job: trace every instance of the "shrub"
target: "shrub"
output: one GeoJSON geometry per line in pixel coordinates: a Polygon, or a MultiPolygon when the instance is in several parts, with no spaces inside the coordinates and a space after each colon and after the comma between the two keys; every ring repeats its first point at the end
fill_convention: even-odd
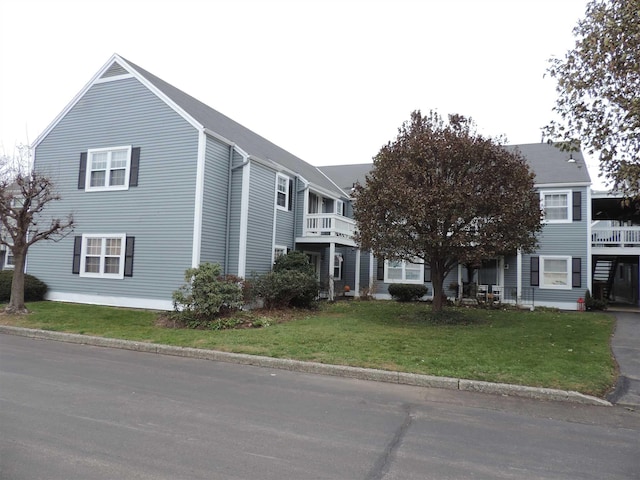
{"type": "Polygon", "coordinates": [[[173,292],[173,297],[175,313],[183,323],[192,328],[196,328],[207,324],[221,314],[241,308],[243,304],[243,291],[238,278],[234,277],[225,278],[221,276],[221,267],[217,264],[205,263],[196,268],[190,268],[185,271],[185,284],[179,289],[173,292]]]}
{"type": "MultiPolygon", "coordinates": [[[[24,299],[26,302],[43,301],[49,286],[37,278],[31,275],[25,274],[24,283],[24,299]]],[[[10,300],[12,279],[13,279],[13,271],[10,270],[0,271],[0,302],[7,302],[10,300]]]]}
{"type": "Polygon", "coordinates": [[[608,305],[606,300],[602,300],[593,298],[588,288],[585,293],[585,309],[589,311],[599,310],[603,311],[607,309],[608,305]]]}
{"type": "Polygon", "coordinates": [[[407,302],[416,301],[428,293],[428,289],[425,285],[419,284],[392,284],[388,286],[388,291],[391,296],[398,301],[403,302],[407,302]]]}
{"type": "Polygon", "coordinates": [[[276,260],[272,271],[256,279],[253,292],[264,300],[264,305],[267,309],[293,307],[309,308],[313,306],[318,294],[319,285],[312,267],[304,253],[294,251],[280,257],[276,260]]]}

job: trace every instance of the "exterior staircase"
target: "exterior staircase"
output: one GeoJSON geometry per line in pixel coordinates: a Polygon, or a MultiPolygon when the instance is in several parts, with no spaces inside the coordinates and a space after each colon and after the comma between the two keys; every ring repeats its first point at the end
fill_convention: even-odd
{"type": "Polygon", "coordinates": [[[618,257],[596,257],[593,266],[592,278],[593,282],[593,297],[602,300],[609,300],[612,289],[616,271],[619,263],[618,257]]]}

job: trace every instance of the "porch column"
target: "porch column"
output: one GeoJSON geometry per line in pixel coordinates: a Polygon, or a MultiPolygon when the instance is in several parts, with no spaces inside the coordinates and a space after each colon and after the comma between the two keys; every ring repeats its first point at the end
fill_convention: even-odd
{"type": "Polygon", "coordinates": [[[518,249],[517,252],[516,275],[517,283],[516,288],[517,292],[516,293],[516,304],[521,304],[522,298],[522,253],[521,249],[518,249]]]}
{"type": "Polygon", "coordinates": [[[458,263],[457,282],[458,286],[456,294],[456,299],[459,299],[458,300],[462,298],[463,286],[463,275],[462,268],[463,268],[462,264],[458,263]]]}
{"type": "Polygon", "coordinates": [[[328,277],[329,281],[329,301],[335,301],[335,295],[334,276],[333,278],[335,263],[335,243],[331,241],[329,249],[329,273],[328,277]]]}
{"type": "Polygon", "coordinates": [[[359,294],[360,286],[360,279],[361,257],[361,252],[359,248],[356,248],[355,270],[354,291],[354,295],[356,298],[360,297],[360,292],[359,294]]]}
{"type": "Polygon", "coordinates": [[[373,251],[369,251],[369,295],[373,295],[374,281],[374,274],[373,270],[374,262],[374,256],[372,252],[373,251]]]}

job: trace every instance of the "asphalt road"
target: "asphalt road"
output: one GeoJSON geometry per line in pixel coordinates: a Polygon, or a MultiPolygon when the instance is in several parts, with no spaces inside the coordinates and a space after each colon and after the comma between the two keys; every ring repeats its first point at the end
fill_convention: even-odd
{"type": "Polygon", "coordinates": [[[0,335],[0,480],[41,479],[185,479],[345,479],[640,479],[640,413],[624,407],[595,407],[378,383],[120,350],[0,335]]]}

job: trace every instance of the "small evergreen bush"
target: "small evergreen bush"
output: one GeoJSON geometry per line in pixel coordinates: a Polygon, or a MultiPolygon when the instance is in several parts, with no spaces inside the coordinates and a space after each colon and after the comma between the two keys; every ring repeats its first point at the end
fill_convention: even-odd
{"type": "Polygon", "coordinates": [[[428,288],[422,284],[391,284],[388,288],[389,294],[396,300],[402,302],[409,302],[418,300],[428,293],[428,288]]]}
{"type": "Polygon", "coordinates": [[[199,267],[187,269],[185,273],[185,284],[179,289],[173,292],[174,309],[175,309],[174,317],[186,326],[192,328],[209,327],[218,316],[231,311],[240,309],[243,305],[243,291],[240,280],[236,277],[225,278],[221,276],[221,267],[217,264],[203,263],[199,267]]]}
{"type": "Polygon", "coordinates": [[[602,300],[593,298],[588,288],[585,293],[585,309],[588,311],[601,310],[603,311],[607,309],[608,305],[606,300],[602,300]]]}
{"type": "Polygon", "coordinates": [[[269,309],[293,307],[312,308],[318,295],[319,286],[316,276],[305,254],[301,252],[295,251],[279,257],[276,261],[272,271],[258,278],[255,282],[254,293],[264,300],[264,306],[269,309]]]}
{"type": "MultiPolygon", "coordinates": [[[[31,275],[25,274],[24,283],[25,302],[41,301],[44,300],[48,287],[46,284],[37,278],[31,275]]],[[[10,300],[12,279],[13,279],[13,270],[5,270],[0,272],[0,302],[7,302],[10,300]]]]}

